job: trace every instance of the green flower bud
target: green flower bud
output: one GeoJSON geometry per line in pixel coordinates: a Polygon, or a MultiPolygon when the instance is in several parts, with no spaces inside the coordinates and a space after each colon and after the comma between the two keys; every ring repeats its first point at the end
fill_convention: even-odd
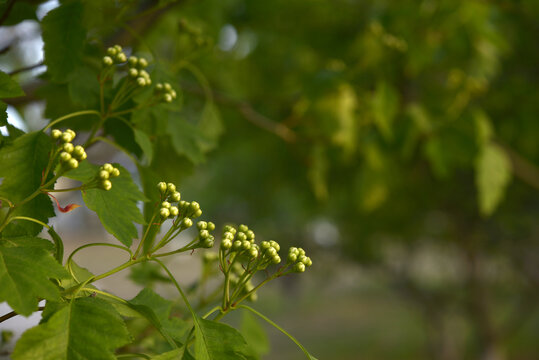
{"type": "Polygon", "coordinates": [[[167,188],[168,192],[173,193],[176,191],[176,186],[172,183],[167,183],[167,188]]]}
{"type": "Polygon", "coordinates": [[[126,55],[122,52],[118,53],[115,57],[115,61],[118,63],[122,63],[127,61],[126,55]]]}
{"type": "Polygon", "coordinates": [[[297,255],[294,253],[289,253],[287,259],[288,261],[292,263],[296,262],[297,258],[297,255]]]}
{"type": "Polygon", "coordinates": [[[106,171],[110,173],[113,171],[114,167],[109,163],[106,163],[101,166],[101,169],[106,171]]]}
{"type": "Polygon", "coordinates": [[[76,135],[75,131],[71,130],[72,129],[68,129],[64,132],[66,133],[68,133],[72,136],[73,140],[76,136],[76,135]]]}
{"type": "Polygon", "coordinates": [[[114,45],[114,48],[118,54],[120,52],[123,50],[121,46],[119,45],[114,45]]]}
{"type": "Polygon", "coordinates": [[[258,296],[256,292],[255,292],[251,294],[248,298],[249,301],[254,302],[258,300],[258,296]]]}
{"type": "Polygon", "coordinates": [[[223,234],[223,238],[227,239],[234,240],[234,235],[230,232],[226,232],[223,234]]]}
{"type": "Polygon", "coordinates": [[[212,248],[214,244],[214,240],[213,240],[209,238],[207,239],[205,239],[201,244],[203,248],[212,248]]]}
{"type": "Polygon", "coordinates": [[[199,234],[200,238],[205,239],[209,238],[210,234],[208,231],[209,230],[200,230],[199,234]]]}
{"type": "Polygon", "coordinates": [[[250,241],[246,240],[243,240],[242,243],[242,249],[245,250],[249,250],[251,248],[251,244],[250,241]]]}
{"type": "Polygon", "coordinates": [[[74,145],[71,143],[64,143],[62,147],[64,151],[71,154],[72,152],[73,154],[74,149],[74,145]]]}
{"type": "Polygon", "coordinates": [[[130,68],[128,71],[128,75],[133,78],[134,78],[138,77],[139,73],[137,69],[133,68],[130,68]]]}
{"type": "Polygon", "coordinates": [[[253,240],[255,239],[255,235],[253,231],[252,230],[248,230],[246,233],[247,239],[249,240],[253,240]]]}
{"type": "Polygon", "coordinates": [[[169,217],[170,216],[170,212],[168,208],[164,207],[163,207],[161,208],[160,209],[159,213],[161,217],[161,218],[165,219],[169,217]]]}
{"type": "Polygon", "coordinates": [[[187,228],[191,227],[193,224],[192,220],[189,218],[184,218],[182,221],[182,227],[187,228]]]}
{"type": "Polygon", "coordinates": [[[100,170],[98,176],[99,174],[99,178],[103,180],[109,179],[110,173],[104,170],[100,170]]]}
{"type": "Polygon", "coordinates": [[[207,228],[210,232],[211,231],[215,230],[215,224],[212,222],[208,222],[207,224],[207,228]]]}
{"type": "Polygon", "coordinates": [[[225,250],[227,250],[231,248],[232,246],[233,245],[231,240],[226,238],[222,240],[221,244],[221,248],[225,250]]]}
{"type": "Polygon", "coordinates": [[[258,257],[258,250],[256,248],[252,247],[249,250],[249,254],[251,259],[254,259],[258,257]]]}
{"type": "Polygon", "coordinates": [[[233,250],[235,250],[236,251],[240,249],[242,245],[242,242],[238,240],[237,240],[233,242],[233,250]]]}
{"type": "Polygon", "coordinates": [[[134,56],[130,56],[128,59],[128,62],[130,66],[136,66],[138,62],[138,58],[134,56]]]}
{"type": "Polygon", "coordinates": [[[278,251],[280,250],[280,245],[275,241],[271,240],[270,242],[269,240],[270,245],[278,251]]]}
{"type": "Polygon", "coordinates": [[[171,95],[167,93],[168,94],[164,94],[163,96],[163,100],[168,103],[171,103],[173,99],[171,95]]]}
{"type": "Polygon", "coordinates": [[[86,159],[87,157],[87,156],[86,152],[81,153],[83,154],[78,155],[79,162],[80,161],[82,161],[86,159]]]}
{"type": "Polygon", "coordinates": [[[247,226],[243,224],[241,224],[240,226],[239,224],[238,231],[241,232],[245,233],[249,230],[247,226]]]}
{"type": "Polygon", "coordinates": [[[269,242],[267,241],[262,241],[260,245],[261,249],[264,251],[265,251],[271,248],[271,246],[269,242]]]}
{"type": "Polygon", "coordinates": [[[266,250],[265,254],[269,257],[273,257],[277,256],[277,250],[276,252],[275,248],[271,247],[270,248],[266,250]]]}
{"type": "Polygon", "coordinates": [[[289,254],[299,255],[299,252],[297,248],[295,247],[290,247],[289,250],[289,254]]]}
{"type": "Polygon", "coordinates": [[[171,206],[171,204],[169,202],[165,201],[163,201],[161,205],[161,207],[169,209],[171,206]]]}
{"type": "Polygon", "coordinates": [[[161,83],[157,83],[155,88],[156,88],[157,91],[159,91],[163,90],[163,84],[161,83]]]}
{"type": "Polygon", "coordinates": [[[202,211],[203,210],[199,209],[198,210],[194,212],[192,216],[193,218],[197,218],[201,216],[202,215],[202,211]]]}
{"type": "Polygon", "coordinates": [[[272,259],[272,263],[275,264],[279,264],[281,261],[281,259],[279,255],[275,255],[272,259]]]}
{"type": "Polygon", "coordinates": [[[159,182],[157,185],[158,190],[159,190],[162,195],[165,193],[166,193],[167,189],[167,184],[164,182],[159,182]]]}
{"type": "Polygon", "coordinates": [[[208,224],[206,223],[208,222],[202,221],[198,221],[197,223],[197,227],[199,230],[203,230],[207,229],[208,224]]]}
{"type": "Polygon", "coordinates": [[[101,183],[102,190],[103,189],[107,191],[111,189],[112,188],[112,184],[110,180],[103,180],[101,183]]]}
{"type": "Polygon", "coordinates": [[[245,233],[240,231],[239,231],[236,236],[238,240],[239,240],[243,241],[247,239],[247,237],[245,233]]]}
{"type": "MultiPolygon", "coordinates": [[[[79,157],[83,154],[85,154],[85,150],[84,149],[81,145],[76,145],[73,150],[73,154],[78,157],[79,157]]],[[[68,150],[65,150],[65,145],[67,144],[64,144],[64,150],[66,151],[68,150]]]]}
{"type": "Polygon", "coordinates": [[[299,255],[297,259],[298,262],[301,262],[305,264],[307,257],[304,255],[299,255]]]}
{"type": "Polygon", "coordinates": [[[118,168],[113,168],[113,169],[110,173],[111,177],[118,177],[120,174],[120,172],[118,168]]]}
{"type": "Polygon", "coordinates": [[[179,214],[179,209],[175,206],[171,206],[169,209],[171,216],[175,217],[176,216],[179,214]]]}
{"type": "Polygon", "coordinates": [[[172,90],[168,93],[171,95],[172,99],[176,99],[177,98],[177,94],[175,90],[172,90]]]}
{"type": "Polygon", "coordinates": [[[73,169],[77,168],[79,165],[79,164],[78,160],[74,159],[75,158],[71,158],[67,163],[70,168],[73,169]]]}
{"type": "Polygon", "coordinates": [[[306,257],[302,263],[307,267],[313,266],[312,265],[312,260],[308,257],[306,257]]]}
{"type": "Polygon", "coordinates": [[[200,206],[198,202],[194,201],[192,202],[191,202],[190,206],[190,210],[194,212],[198,210],[199,208],[200,210],[200,206]]]}
{"type": "Polygon", "coordinates": [[[112,66],[114,62],[112,58],[109,56],[104,56],[102,59],[102,61],[103,65],[108,66],[106,67],[111,66],[112,66]]]}
{"type": "Polygon", "coordinates": [[[140,76],[146,79],[150,79],[150,76],[148,72],[144,70],[140,70],[139,73],[140,76]]]}
{"type": "Polygon", "coordinates": [[[176,191],[174,192],[170,195],[170,197],[171,201],[175,202],[179,202],[181,200],[181,196],[180,192],[176,191]]]}
{"type": "Polygon", "coordinates": [[[107,50],[107,54],[111,56],[115,56],[118,52],[114,47],[109,47],[107,50]]]}
{"type": "Polygon", "coordinates": [[[170,92],[172,89],[171,85],[169,83],[165,83],[164,82],[163,87],[165,90],[165,91],[170,92]]]}
{"type": "Polygon", "coordinates": [[[295,271],[293,272],[303,273],[305,270],[305,265],[303,263],[299,262],[295,264],[293,270],[295,271]]]}
{"type": "Polygon", "coordinates": [[[63,143],[68,143],[72,141],[73,141],[74,137],[72,134],[66,131],[66,132],[63,133],[61,137],[61,141],[65,142],[63,143]]]}
{"type": "Polygon", "coordinates": [[[57,129],[53,129],[51,132],[51,137],[56,140],[57,139],[59,139],[62,135],[62,131],[61,131],[57,129]]]}
{"type": "Polygon", "coordinates": [[[144,58],[140,57],[142,58],[139,58],[138,65],[142,68],[144,68],[148,66],[148,61],[144,58]]]}
{"type": "Polygon", "coordinates": [[[306,254],[304,250],[301,248],[296,249],[298,250],[298,256],[304,255],[303,256],[306,254]]]}
{"type": "Polygon", "coordinates": [[[64,151],[60,153],[60,160],[63,162],[67,162],[72,158],[71,154],[70,154],[67,152],[64,151]]]}
{"type": "Polygon", "coordinates": [[[143,77],[138,77],[136,80],[138,86],[143,87],[147,85],[147,83],[146,79],[142,78],[143,77]]]}

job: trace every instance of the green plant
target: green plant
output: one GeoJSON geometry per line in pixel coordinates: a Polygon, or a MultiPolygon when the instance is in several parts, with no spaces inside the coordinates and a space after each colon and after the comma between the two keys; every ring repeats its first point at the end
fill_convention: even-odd
{"type": "MultiPolygon", "coordinates": [[[[106,163],[100,166],[91,163],[86,151],[102,143],[108,143],[125,152],[142,171],[146,168],[129,149],[137,142],[148,157],[152,143],[127,115],[164,106],[177,99],[177,93],[168,82],[153,84],[146,58],[127,55],[119,45],[108,48],[103,57],[98,74],[98,110],[90,109],[73,112],[55,119],[40,131],[24,133],[6,123],[9,134],[3,137],[0,152],[0,198],[2,202],[0,226],[0,301],[6,301],[14,311],[0,317],[0,322],[17,315],[27,316],[38,310],[43,310],[41,324],[26,331],[16,345],[12,359],[103,359],[124,358],[169,359],[251,359],[260,357],[238,331],[219,320],[235,309],[244,309],[267,321],[296,342],[308,359],[314,359],[298,341],[280,327],[244,302],[255,300],[260,287],[276,278],[303,271],[313,263],[302,248],[290,248],[284,261],[279,255],[280,247],[274,240],[255,243],[255,233],[245,225],[225,225],[218,252],[205,252],[202,279],[197,283],[200,288],[211,276],[223,274],[222,283],[213,294],[200,300],[198,307],[193,307],[187,295],[163,261],[169,257],[214,247],[216,225],[210,221],[196,221],[196,232],[186,244],[177,237],[194,225],[193,219],[202,217],[202,209],[196,201],[185,201],[173,182],[159,182],[143,194],[122,165],[106,163]],[[51,198],[55,199],[60,213],[68,213],[79,205],[71,204],[62,208],[52,193],[80,191],[87,207],[96,212],[106,230],[118,240],[120,244],[97,242],[85,244],[72,251],[64,262],[63,240],[48,222],[54,215],[51,198]],[[164,299],[147,287],[133,299],[127,300],[94,287],[94,282],[130,268],[155,263],[176,288],[183,301],[184,316],[171,316],[172,302],[164,299]],[[123,250],[128,257],[124,262],[101,274],[94,274],[76,264],[75,255],[80,256],[90,247],[111,247],[123,250]],[[68,121],[84,116],[93,118],[85,139],[79,146],[76,132],[70,129],[59,130],[68,121]],[[161,337],[150,346],[135,326],[126,326],[126,319],[145,319],[161,337]],[[117,141],[106,138],[106,133],[118,135],[126,127],[134,132],[134,139],[117,141]],[[55,184],[60,177],[67,177],[81,182],[80,186],[58,189],[55,184]],[[146,202],[146,221],[136,205],[142,201],[146,202]],[[44,227],[48,231],[51,241],[38,237],[44,227]],[[145,224],[140,238],[134,222],[145,224]],[[45,308],[38,308],[38,301],[45,299],[45,308]]],[[[23,91],[6,73],[0,73],[2,97],[19,96],[23,91]]]]}

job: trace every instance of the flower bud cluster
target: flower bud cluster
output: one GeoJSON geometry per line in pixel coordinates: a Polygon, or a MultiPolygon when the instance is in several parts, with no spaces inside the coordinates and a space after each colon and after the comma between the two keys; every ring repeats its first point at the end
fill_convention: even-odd
{"type": "Polygon", "coordinates": [[[59,140],[60,144],[59,153],[59,159],[62,164],[69,169],[74,169],[79,166],[79,162],[84,160],[88,157],[83,147],[79,145],[74,146],[72,142],[75,138],[76,134],[73,130],[69,129],[63,132],[57,129],[53,129],[51,132],[51,137],[56,140],[59,140]]]}
{"type": "Polygon", "coordinates": [[[99,181],[99,187],[107,191],[111,189],[112,187],[112,182],[109,180],[112,178],[117,177],[121,174],[120,173],[119,169],[108,163],[106,163],[100,167],[97,177],[99,181]]]}
{"type": "Polygon", "coordinates": [[[148,62],[145,58],[141,57],[130,56],[128,60],[128,67],[129,65],[128,73],[129,77],[134,78],[138,86],[143,87],[151,85],[152,82],[149,73],[144,69],[148,66],[148,62]]]}
{"type": "Polygon", "coordinates": [[[105,66],[109,67],[115,64],[121,64],[126,62],[127,61],[127,57],[122,48],[120,45],[114,45],[113,47],[109,47],[107,50],[107,55],[103,57],[102,61],[105,66]]]}
{"type": "Polygon", "coordinates": [[[170,84],[165,82],[166,83],[157,83],[155,89],[156,95],[163,101],[169,103],[173,101],[173,100],[177,98],[177,94],[170,84]]]}
{"type": "Polygon", "coordinates": [[[213,247],[215,239],[214,235],[211,234],[211,231],[215,230],[215,224],[211,222],[202,221],[198,221],[200,222],[197,222],[197,228],[199,232],[198,236],[199,240],[200,247],[206,248],[210,248],[213,247]]]}
{"type": "Polygon", "coordinates": [[[162,203],[159,212],[160,215],[163,220],[170,218],[175,218],[179,217],[183,218],[182,225],[185,228],[190,228],[193,224],[191,218],[196,218],[202,216],[202,211],[198,202],[195,201],[189,202],[182,200],[180,192],[176,191],[176,186],[172,183],[158,182],[157,187],[161,195],[162,203]]]}
{"type": "Polygon", "coordinates": [[[305,251],[301,248],[291,247],[288,252],[287,263],[293,266],[292,268],[294,272],[301,273],[305,271],[306,267],[310,267],[312,264],[312,260],[308,257],[306,255],[305,251]]]}

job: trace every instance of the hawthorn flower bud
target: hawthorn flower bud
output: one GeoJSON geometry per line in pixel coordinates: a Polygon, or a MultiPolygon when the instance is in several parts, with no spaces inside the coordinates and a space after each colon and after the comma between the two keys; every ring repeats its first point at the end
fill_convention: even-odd
{"type": "Polygon", "coordinates": [[[62,131],[61,131],[57,129],[53,129],[51,132],[51,137],[56,140],[57,139],[61,137],[62,135],[62,131]]]}
{"type": "Polygon", "coordinates": [[[208,223],[204,221],[198,221],[197,224],[197,228],[200,230],[206,230],[208,226],[208,223]]]}
{"type": "Polygon", "coordinates": [[[200,230],[199,234],[200,238],[205,239],[209,238],[210,234],[208,231],[209,230],[200,230]]]}
{"type": "Polygon", "coordinates": [[[123,52],[119,52],[121,53],[118,53],[115,57],[116,62],[121,63],[128,61],[127,60],[126,56],[123,52]]]}
{"type": "Polygon", "coordinates": [[[136,80],[138,86],[143,87],[147,85],[147,83],[146,79],[142,77],[138,77],[136,80]]]}
{"type": "Polygon", "coordinates": [[[169,202],[165,201],[164,200],[161,204],[161,207],[169,209],[171,206],[171,204],[169,202]]]}
{"type": "Polygon", "coordinates": [[[174,193],[176,190],[176,186],[172,183],[167,183],[167,190],[172,193],[174,193]]]}
{"type": "Polygon", "coordinates": [[[214,244],[214,240],[211,238],[205,238],[201,243],[202,247],[205,248],[209,248],[213,247],[214,244]]]}
{"type": "Polygon", "coordinates": [[[141,58],[138,59],[138,65],[142,68],[144,68],[148,66],[148,61],[146,59],[141,57],[141,58]]]}
{"type": "Polygon", "coordinates": [[[140,70],[139,73],[140,76],[146,79],[150,79],[150,76],[148,72],[144,70],[140,70]]]}
{"type": "Polygon", "coordinates": [[[241,232],[245,233],[249,230],[247,226],[243,224],[241,224],[240,226],[239,224],[238,231],[241,232]]]}
{"type": "Polygon", "coordinates": [[[164,182],[159,182],[157,185],[158,190],[159,190],[162,195],[167,191],[167,184],[164,182]]]}
{"type": "Polygon", "coordinates": [[[170,92],[172,89],[171,85],[168,83],[164,83],[163,86],[164,90],[168,92],[170,92]]]}
{"type": "Polygon", "coordinates": [[[110,180],[103,180],[101,183],[101,187],[105,190],[107,191],[111,189],[112,188],[112,184],[110,180]]]}
{"type": "Polygon", "coordinates": [[[243,241],[247,239],[247,237],[245,233],[240,231],[241,232],[238,232],[236,236],[238,240],[239,240],[243,241]]]}
{"type": "Polygon", "coordinates": [[[169,217],[170,216],[170,212],[168,208],[162,207],[161,209],[160,207],[159,213],[161,217],[161,218],[165,219],[169,217]]]}
{"type": "Polygon", "coordinates": [[[202,215],[202,211],[203,210],[199,209],[193,213],[192,217],[195,218],[200,217],[202,215]]]}
{"type": "Polygon", "coordinates": [[[190,206],[190,210],[194,212],[200,209],[200,206],[198,202],[194,201],[192,202],[191,202],[190,206]]]}
{"type": "Polygon", "coordinates": [[[307,267],[313,266],[312,265],[312,259],[311,261],[310,257],[306,257],[302,263],[307,267]]]}
{"type": "Polygon", "coordinates": [[[182,227],[187,228],[191,227],[193,224],[192,220],[189,218],[184,218],[182,221],[182,227]]]}
{"type": "Polygon", "coordinates": [[[181,196],[180,192],[176,191],[172,193],[170,197],[171,201],[178,202],[181,200],[181,196]]]}
{"type": "Polygon", "coordinates": [[[298,253],[298,256],[305,256],[306,253],[305,253],[304,249],[300,248],[297,249],[298,253]]]}
{"type": "Polygon", "coordinates": [[[172,98],[172,99],[176,99],[177,98],[177,94],[175,90],[172,89],[169,93],[172,98]]]}
{"type": "MultiPolygon", "coordinates": [[[[83,153],[84,154],[85,154],[85,150],[84,149],[81,145],[76,145],[73,150],[73,154],[78,157],[81,157],[83,153]]],[[[64,148],[65,146],[67,144],[64,144],[64,148]]],[[[65,151],[65,148],[64,149],[65,151]]]]}
{"type": "Polygon", "coordinates": [[[287,259],[290,263],[292,263],[296,262],[297,258],[297,255],[294,253],[289,253],[287,259]]]}
{"type": "Polygon", "coordinates": [[[87,157],[87,156],[86,152],[84,152],[79,155],[78,156],[79,161],[82,161],[86,159],[87,157]]]}
{"type": "Polygon", "coordinates": [[[207,224],[207,228],[210,232],[211,231],[215,230],[215,224],[212,222],[208,222],[207,224]]]}
{"type": "Polygon", "coordinates": [[[248,230],[246,234],[248,240],[253,240],[255,239],[255,235],[253,231],[252,230],[248,230]]]}
{"type": "Polygon", "coordinates": [[[235,250],[236,251],[240,249],[242,245],[242,242],[238,240],[237,240],[233,242],[233,250],[235,250]]]}
{"type": "Polygon", "coordinates": [[[245,250],[249,250],[251,248],[251,244],[250,241],[246,240],[243,240],[242,243],[242,249],[245,250]]]}
{"type": "Polygon", "coordinates": [[[260,245],[261,249],[264,251],[268,250],[268,249],[272,248],[269,242],[267,241],[262,241],[260,245]]]}
{"type": "Polygon", "coordinates": [[[111,177],[118,177],[120,174],[120,172],[118,168],[113,168],[113,169],[110,173],[111,177]]]}
{"type": "Polygon", "coordinates": [[[179,213],[179,209],[175,206],[171,206],[169,209],[171,216],[175,216],[174,217],[178,215],[179,213]]]}
{"type": "Polygon", "coordinates": [[[109,179],[110,175],[110,173],[105,170],[100,170],[98,175],[100,179],[105,180],[109,179]]]}
{"type": "Polygon", "coordinates": [[[273,240],[269,241],[269,242],[271,246],[271,247],[275,248],[276,251],[279,251],[280,250],[280,246],[276,241],[273,240]]]}
{"type": "Polygon", "coordinates": [[[272,257],[277,256],[277,250],[276,252],[275,248],[271,247],[266,250],[265,255],[266,253],[268,257],[272,257]]]}
{"type": "Polygon", "coordinates": [[[77,168],[79,164],[78,160],[77,160],[73,158],[71,158],[67,163],[70,168],[73,169],[77,168]]]}
{"type": "Polygon", "coordinates": [[[109,47],[107,50],[107,54],[110,56],[114,56],[119,52],[113,47],[109,47]]]}
{"type": "Polygon", "coordinates": [[[137,69],[133,68],[130,68],[128,71],[128,75],[133,78],[134,78],[138,77],[139,73],[137,69]]]}
{"type": "Polygon", "coordinates": [[[135,66],[136,66],[138,62],[138,58],[134,56],[130,56],[128,59],[128,61],[129,65],[134,67],[135,66]]]}
{"type": "Polygon", "coordinates": [[[221,248],[225,250],[227,250],[231,248],[232,246],[233,245],[231,240],[226,238],[222,240],[221,244],[221,248]]]}
{"type": "Polygon", "coordinates": [[[232,240],[234,239],[234,235],[230,232],[226,232],[223,234],[223,238],[227,239],[232,240]]]}
{"type": "Polygon", "coordinates": [[[72,141],[73,141],[74,137],[72,134],[66,131],[62,134],[61,139],[64,143],[68,143],[72,141]]]}
{"type": "Polygon", "coordinates": [[[155,88],[156,88],[157,91],[159,91],[163,90],[163,84],[161,83],[157,83],[155,88]]]}
{"type": "Polygon", "coordinates": [[[302,273],[305,271],[305,265],[303,263],[299,262],[295,264],[293,269],[295,272],[302,273]]]}
{"type": "Polygon", "coordinates": [[[251,258],[252,259],[253,259],[257,258],[258,254],[258,250],[256,248],[252,247],[249,250],[249,254],[251,258]]]}
{"type": "Polygon", "coordinates": [[[112,58],[109,56],[104,56],[102,59],[102,61],[103,65],[108,66],[112,66],[114,62],[112,58]]]}
{"type": "Polygon", "coordinates": [[[173,99],[171,95],[167,93],[168,94],[164,94],[163,96],[163,100],[168,103],[172,102],[173,99]]]}
{"type": "Polygon", "coordinates": [[[68,142],[69,143],[64,143],[62,149],[63,147],[63,151],[64,151],[71,154],[71,152],[72,154],[74,150],[74,146],[73,144],[68,142]]]}
{"type": "Polygon", "coordinates": [[[113,171],[114,167],[109,163],[106,163],[101,166],[101,169],[106,171],[110,173],[113,171]]]}
{"type": "Polygon", "coordinates": [[[272,263],[275,264],[279,264],[281,261],[281,259],[279,255],[275,255],[272,259],[272,263]]]}
{"type": "Polygon", "coordinates": [[[67,162],[72,158],[70,153],[63,151],[60,154],[60,160],[63,162],[67,162]]]}
{"type": "Polygon", "coordinates": [[[114,48],[118,54],[120,52],[123,50],[121,46],[119,45],[114,45],[114,48]]]}

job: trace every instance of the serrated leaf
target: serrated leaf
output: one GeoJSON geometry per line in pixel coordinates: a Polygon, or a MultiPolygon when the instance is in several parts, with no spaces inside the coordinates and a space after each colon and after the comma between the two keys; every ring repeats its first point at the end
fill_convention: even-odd
{"type": "MultiPolygon", "coordinates": [[[[0,149],[0,178],[3,178],[0,188],[0,196],[4,197],[16,204],[35,192],[41,184],[42,173],[48,162],[48,155],[52,145],[50,138],[42,132],[32,132],[16,138],[11,144],[5,146],[0,149]]],[[[35,218],[46,223],[49,217],[54,216],[53,206],[47,195],[41,193],[32,200],[16,208],[11,215],[22,215],[35,218]]],[[[9,224],[2,234],[3,238],[22,235],[37,235],[43,227],[38,224],[26,221],[17,221],[9,224]]]]}
{"type": "Polygon", "coordinates": [[[481,150],[476,162],[476,184],[478,188],[479,202],[480,212],[485,216],[492,214],[503,198],[505,190],[511,179],[511,166],[510,161],[506,153],[499,147],[493,144],[487,144],[481,150]]]}
{"type": "Polygon", "coordinates": [[[80,1],[73,1],[62,4],[49,12],[43,19],[41,23],[45,57],[44,61],[47,66],[47,71],[51,76],[54,81],[62,82],[67,80],[75,68],[80,62],[82,55],[86,35],[86,31],[83,26],[83,6],[80,1]]]}
{"type": "Polygon", "coordinates": [[[217,359],[222,360],[255,359],[243,337],[237,330],[225,324],[214,321],[202,319],[198,316],[195,320],[195,334],[196,338],[195,345],[195,356],[197,360],[212,360],[217,359]]]}
{"type": "Polygon", "coordinates": [[[70,360],[74,359],[97,360],[115,359],[114,350],[130,342],[130,336],[122,319],[113,307],[105,301],[96,297],[82,297],[67,303],[57,311],[49,317],[47,321],[25,332],[17,343],[12,356],[14,360],[70,360]]]}
{"type": "Polygon", "coordinates": [[[59,299],[59,289],[48,279],[59,279],[68,277],[67,271],[55,260],[50,251],[51,245],[49,241],[37,238],[27,237],[4,239],[0,241],[0,301],[6,301],[18,314],[29,315],[36,310],[40,298],[54,301],[59,299]]]}
{"type": "MultiPolygon", "coordinates": [[[[100,219],[105,229],[126,246],[130,246],[133,238],[138,236],[137,230],[133,222],[144,224],[144,219],[136,203],[146,199],[132,179],[128,171],[118,164],[114,164],[120,171],[120,176],[116,178],[111,179],[112,185],[111,190],[107,191],[100,189],[89,189],[82,192],[83,199],[88,208],[96,212],[100,219]]],[[[89,174],[96,174],[100,167],[83,161],[77,170],[66,173],[66,177],[81,181],[87,181],[92,178],[89,174]]]]}
{"type": "Polygon", "coordinates": [[[268,353],[270,348],[269,345],[269,341],[265,331],[253,315],[249,312],[243,312],[242,316],[241,325],[241,332],[250,348],[251,348],[256,357],[259,358],[268,353]]]}
{"type": "Polygon", "coordinates": [[[10,98],[23,96],[26,95],[18,83],[12,79],[9,75],[2,71],[0,71],[0,98],[10,98]]]}

